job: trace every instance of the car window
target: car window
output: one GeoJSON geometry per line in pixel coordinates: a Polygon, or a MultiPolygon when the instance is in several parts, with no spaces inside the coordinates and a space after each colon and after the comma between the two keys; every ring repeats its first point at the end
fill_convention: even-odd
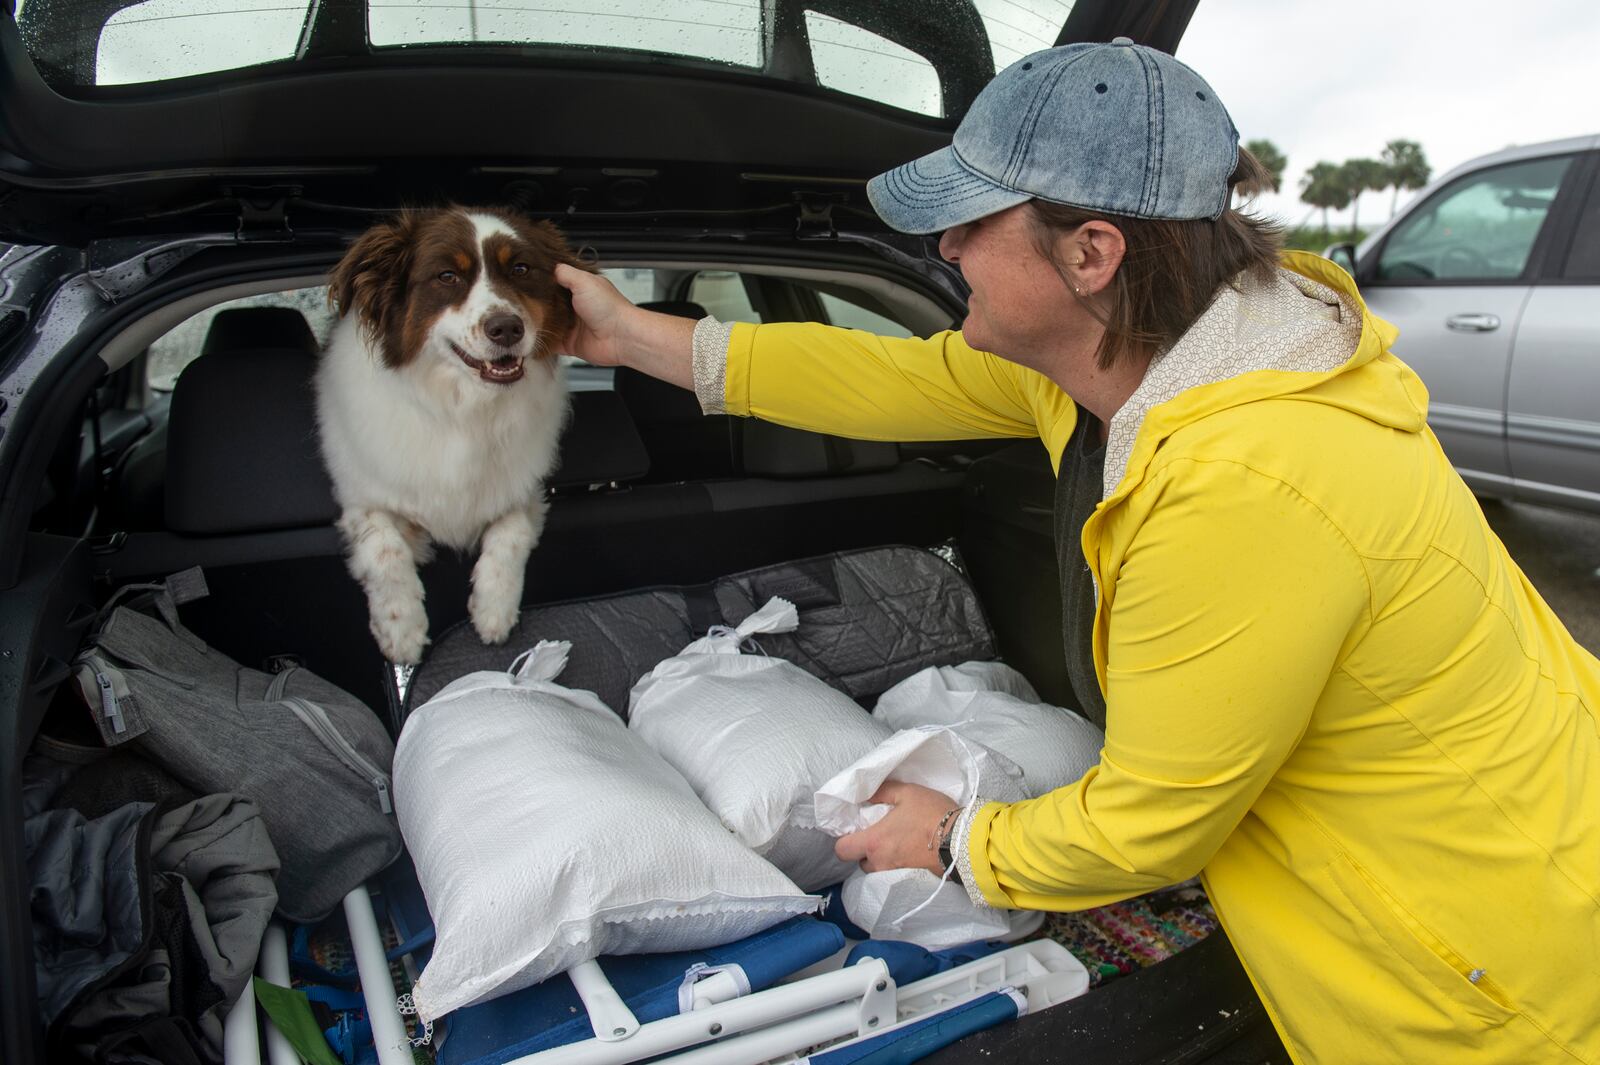
{"type": "Polygon", "coordinates": [[[882,336],[911,337],[913,332],[899,322],[844,298],[827,292],[817,293],[831,325],[863,330],[882,336]]]}
{"type": "Polygon", "coordinates": [[[752,304],[742,275],[729,271],[703,271],[695,275],[689,288],[687,298],[705,308],[709,314],[725,322],[745,322],[758,324],[763,320],[752,304]]]}
{"type": "MultiPolygon", "coordinates": [[[[72,0],[12,0],[23,42],[47,82],[55,86],[142,84],[224,71],[249,70],[266,77],[289,72],[311,55],[320,37],[312,29],[355,12],[364,19],[371,54],[404,48],[499,45],[571,50],[605,50],[612,59],[632,53],[652,63],[721,64],[755,76],[812,84],[921,114],[944,117],[947,106],[964,107],[990,72],[1055,43],[1073,6],[1072,0],[914,0],[923,19],[885,19],[883,0],[830,0],[815,11],[802,0],[789,14],[769,0],[356,0],[337,4],[292,0],[96,0],[97,17],[79,15],[83,5],[72,0]],[[961,83],[953,100],[941,78],[961,83]],[[809,57],[790,54],[795,43],[807,49],[809,57]]],[[[341,63],[358,66],[368,57],[340,52],[341,63]]]]}
{"type": "Polygon", "coordinates": [[[944,110],[938,74],[928,60],[870,31],[812,11],[806,11],[805,18],[818,83],[823,87],[878,101],[921,114],[940,116],[944,110]]]}
{"type": "Polygon", "coordinates": [[[1518,162],[1489,168],[1461,178],[1430,198],[1401,222],[1386,241],[1376,268],[1377,279],[1394,281],[1415,280],[1480,281],[1514,279],[1523,274],[1530,252],[1573,157],[1562,156],[1518,162]]]}
{"type": "MultiPolygon", "coordinates": [[[[743,275],[735,271],[709,270],[697,272],[691,279],[683,299],[699,304],[710,314],[725,322],[737,321],[760,324],[762,319],[750,300],[743,275]]],[[[601,269],[600,274],[610,280],[627,299],[636,304],[670,299],[685,276],[685,272],[638,267],[618,267],[601,269]]],[[[587,365],[573,356],[562,356],[563,362],[570,366],[587,365]]]]}
{"type": "Polygon", "coordinates": [[[758,68],[762,61],[762,6],[749,0],[505,0],[371,0],[368,19],[370,42],[378,47],[442,43],[533,43],[630,49],[758,68]]]}
{"type": "Polygon", "coordinates": [[[1597,175],[1590,188],[1587,201],[1579,219],[1561,276],[1568,279],[1600,282],[1600,175],[1597,175]]]}
{"type": "Polygon", "coordinates": [[[251,307],[289,307],[298,310],[305,318],[318,345],[325,344],[335,320],[335,314],[328,305],[326,285],[244,297],[215,305],[191,317],[169,331],[150,345],[146,362],[146,381],[151,394],[170,392],[180,372],[203,351],[207,335],[216,316],[224,310],[251,307]]]}
{"type": "Polygon", "coordinates": [[[94,82],[101,85],[130,84],[248,67],[294,58],[310,3],[279,0],[229,0],[223,5],[210,0],[146,0],[115,12],[106,22],[95,47],[94,82]]]}
{"type": "Polygon", "coordinates": [[[612,282],[625,297],[635,304],[659,300],[667,298],[667,278],[657,271],[649,268],[622,267],[601,269],[600,274],[612,282]]]}

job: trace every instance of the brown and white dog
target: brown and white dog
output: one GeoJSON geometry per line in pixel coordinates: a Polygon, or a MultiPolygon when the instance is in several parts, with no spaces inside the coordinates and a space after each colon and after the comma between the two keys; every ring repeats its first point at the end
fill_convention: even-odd
{"type": "Polygon", "coordinates": [[[320,446],[333,484],[350,570],[366,591],[372,631],[385,657],[396,663],[417,663],[427,640],[428,624],[417,567],[431,558],[433,541],[464,551],[482,543],[473,571],[469,611],[478,635],[489,644],[504,641],[518,618],[526,561],[542,532],[546,510],[543,482],[555,464],[569,400],[556,349],[574,323],[570,295],[552,278],[555,263],[579,265],[560,232],[548,222],[534,222],[506,211],[452,208],[408,211],[369,230],[355,242],[330,276],[329,300],[341,313],[315,377],[320,446]]]}

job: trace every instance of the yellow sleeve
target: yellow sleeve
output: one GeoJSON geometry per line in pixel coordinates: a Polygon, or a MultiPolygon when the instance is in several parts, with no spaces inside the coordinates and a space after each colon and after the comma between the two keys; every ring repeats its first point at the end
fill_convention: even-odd
{"type": "Polygon", "coordinates": [[[1071,432],[1076,407],[1052,382],[1035,371],[966,345],[958,331],[946,331],[928,339],[880,337],[866,332],[811,323],[777,323],[758,326],[742,323],[734,325],[726,359],[725,406],[727,413],[752,416],[788,426],[859,439],[901,441],[1043,436],[1055,457],[1071,432]]]}
{"type": "Polygon", "coordinates": [[[1122,504],[1146,511],[1124,557],[1109,609],[1106,682],[1108,728],[1101,762],[1075,784],[1026,802],[985,805],[968,827],[967,844],[975,885],[992,906],[1071,911],[1101,905],[1186,879],[1199,871],[1229,836],[1296,746],[1349,636],[1369,610],[1370,594],[1362,559],[1322,511],[1288,485],[1231,461],[1171,461],[1122,504]]]}

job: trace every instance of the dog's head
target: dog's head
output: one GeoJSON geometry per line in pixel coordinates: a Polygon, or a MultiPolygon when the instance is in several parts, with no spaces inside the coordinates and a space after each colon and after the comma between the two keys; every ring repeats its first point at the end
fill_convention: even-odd
{"type": "Polygon", "coordinates": [[[329,301],[343,315],[354,314],[387,366],[397,369],[439,361],[459,367],[460,373],[496,389],[522,380],[529,359],[554,360],[556,348],[574,324],[570,294],[553,279],[554,265],[563,262],[583,269],[556,226],[502,210],[452,207],[407,211],[372,228],[355,241],[330,276],[329,301]]]}

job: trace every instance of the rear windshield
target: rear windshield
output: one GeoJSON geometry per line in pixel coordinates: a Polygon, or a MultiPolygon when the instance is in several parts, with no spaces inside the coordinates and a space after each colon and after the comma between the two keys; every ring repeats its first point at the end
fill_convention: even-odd
{"type": "MultiPolygon", "coordinates": [[[[891,0],[814,0],[816,9],[800,4],[803,21],[773,22],[778,6],[764,0],[368,0],[361,50],[372,57],[407,48],[516,48],[533,63],[542,54],[592,54],[722,68],[800,82],[930,116],[951,117],[952,100],[970,99],[969,86],[952,96],[949,82],[983,80],[1023,55],[1056,43],[1072,0],[909,0],[919,18],[901,18],[891,0]]],[[[31,56],[48,83],[63,89],[156,83],[225,71],[248,71],[266,78],[325,48],[349,58],[348,26],[333,26],[348,7],[296,0],[20,0],[16,18],[31,56]]]]}

